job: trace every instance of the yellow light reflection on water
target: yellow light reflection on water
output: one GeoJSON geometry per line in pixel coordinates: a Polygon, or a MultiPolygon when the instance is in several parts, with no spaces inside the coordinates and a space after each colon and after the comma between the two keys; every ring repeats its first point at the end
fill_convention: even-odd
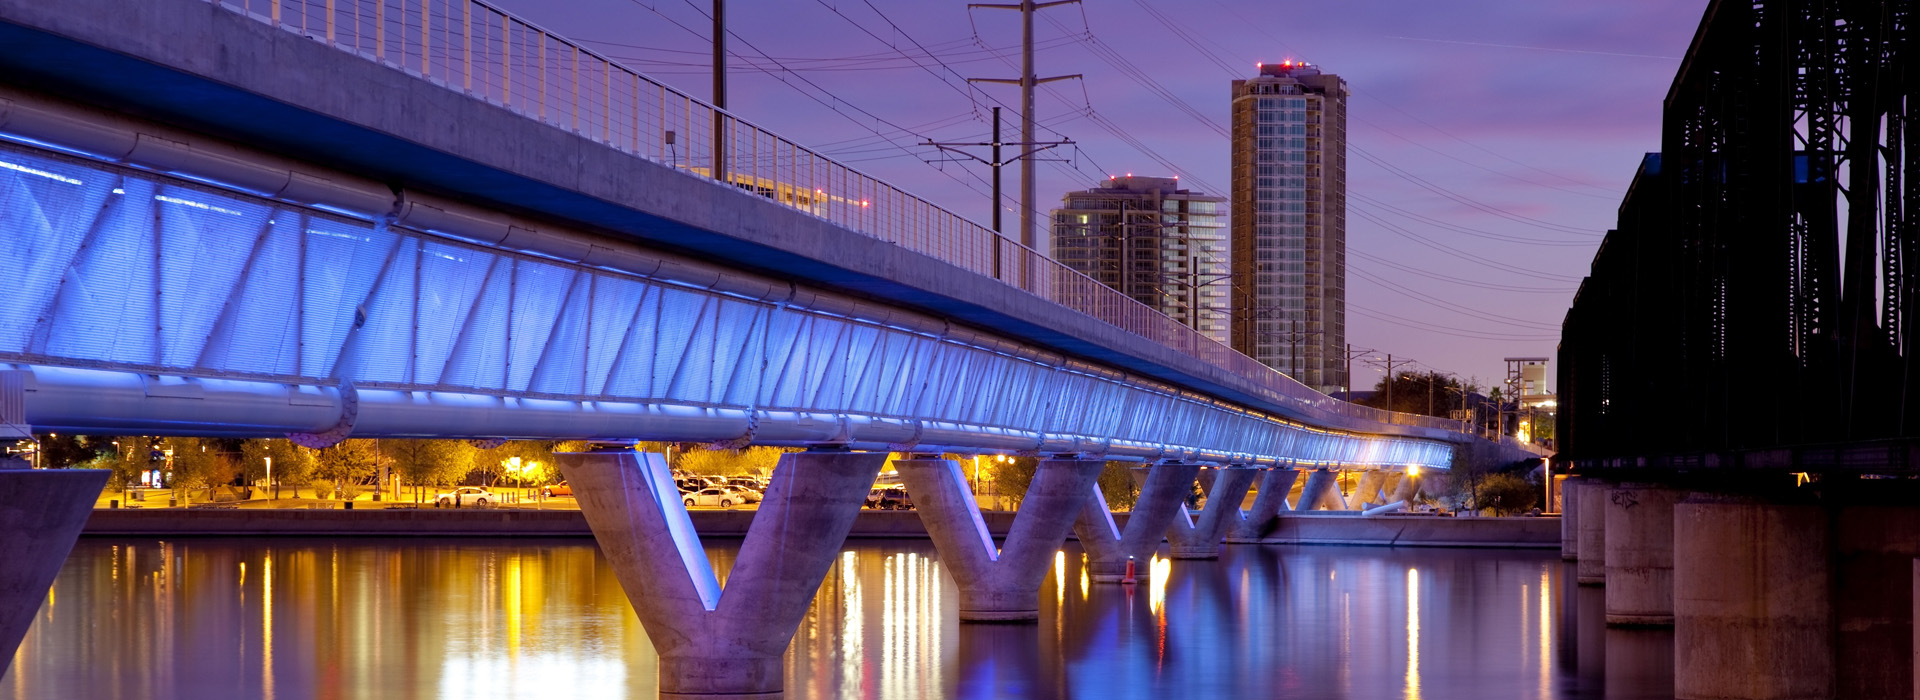
{"type": "Polygon", "coordinates": [[[1066,581],[1065,576],[1066,557],[1063,550],[1057,550],[1056,553],[1054,570],[1055,570],[1056,581],[1057,603],[1064,604],[1064,597],[1066,581]]]}
{"type": "Polygon", "coordinates": [[[273,635],[273,563],[271,553],[264,556],[261,580],[263,585],[262,604],[262,678],[263,697],[267,700],[274,698],[273,653],[274,644],[273,635]]]}
{"type": "Polygon", "coordinates": [[[1549,593],[1549,573],[1542,569],[1538,596],[1539,614],[1537,653],[1539,670],[1539,691],[1541,697],[1548,697],[1550,692],[1552,671],[1550,661],[1551,619],[1550,613],[1551,599],[1549,593]]]}
{"type": "Polygon", "coordinates": [[[1420,625],[1419,586],[1417,569],[1410,568],[1407,573],[1407,582],[1406,586],[1408,605],[1406,629],[1407,646],[1407,668],[1405,682],[1405,697],[1409,700],[1417,700],[1421,697],[1419,678],[1419,645],[1420,625]]]}
{"type": "Polygon", "coordinates": [[[1149,568],[1149,583],[1150,611],[1157,615],[1164,615],[1167,583],[1170,576],[1170,562],[1155,555],[1150,561],[1149,568]]]}
{"type": "Polygon", "coordinates": [[[506,581],[506,603],[508,655],[511,660],[517,661],[520,653],[522,625],[521,618],[521,562],[519,556],[509,557],[506,581]]]}

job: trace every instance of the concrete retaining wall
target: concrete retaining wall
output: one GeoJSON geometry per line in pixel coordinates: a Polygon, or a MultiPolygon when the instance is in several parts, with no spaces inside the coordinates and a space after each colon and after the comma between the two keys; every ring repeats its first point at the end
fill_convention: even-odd
{"type": "MultiPolygon", "coordinates": [[[[150,510],[95,510],[89,519],[83,535],[181,536],[244,536],[267,535],[319,536],[524,536],[533,537],[572,536],[588,537],[592,534],[582,513],[574,510],[457,509],[387,510],[150,510]]],[[[855,538],[923,538],[927,535],[916,511],[862,511],[849,536],[855,538]]],[[[692,523],[702,536],[745,536],[755,511],[691,511],[692,523]]],[[[992,512],[982,515],[991,533],[1003,537],[1013,522],[1012,512],[992,512]]]]}
{"type": "Polygon", "coordinates": [[[1270,544],[1350,545],[1449,547],[1529,548],[1558,549],[1561,543],[1559,518],[1552,517],[1480,517],[1386,516],[1362,517],[1350,514],[1299,514],[1281,514],[1278,526],[1261,542],[1270,544]]]}
{"type": "MultiPolygon", "coordinates": [[[[160,536],[521,536],[525,537],[592,536],[581,512],[564,510],[543,511],[506,509],[338,510],[147,510],[94,510],[83,535],[160,536]]],[[[1277,527],[1262,543],[1276,544],[1531,548],[1556,548],[1560,546],[1559,520],[1552,517],[1504,518],[1452,518],[1417,516],[1362,517],[1351,513],[1283,514],[1277,527]]],[[[851,538],[926,538],[919,511],[862,511],[849,534],[851,538]]],[[[691,511],[694,528],[705,537],[745,536],[755,511],[691,511]]],[[[1014,512],[984,512],[983,519],[992,535],[1003,538],[1013,524],[1014,512]]],[[[1116,524],[1124,528],[1126,513],[1115,513],[1116,524]]]]}

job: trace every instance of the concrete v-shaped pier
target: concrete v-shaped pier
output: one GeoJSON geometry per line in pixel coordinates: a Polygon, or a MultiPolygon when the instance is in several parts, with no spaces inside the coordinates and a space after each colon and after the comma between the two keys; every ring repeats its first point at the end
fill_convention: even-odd
{"type": "Polygon", "coordinates": [[[711,568],[662,454],[622,452],[556,454],[562,472],[574,488],[580,507],[659,655],[659,682],[662,697],[779,697],[784,689],[782,657],[837,556],[887,455],[883,453],[807,452],[782,456],[723,589],[711,568]]]}
{"type": "Polygon", "coordinates": [[[1146,468],[1135,468],[1134,475],[1141,483],[1140,492],[1123,528],[1115,525],[1108,505],[1097,483],[1088,487],[1088,495],[1073,529],[1087,556],[1089,573],[1092,582],[1118,583],[1123,580],[1128,559],[1135,560],[1137,577],[1145,578],[1149,559],[1159,545],[1172,522],[1179,514],[1200,467],[1195,463],[1168,461],[1146,468]]]}
{"type": "Polygon", "coordinates": [[[1206,501],[1197,520],[1183,508],[1173,519],[1167,530],[1167,538],[1171,548],[1171,557],[1175,559],[1212,559],[1218,557],[1221,541],[1228,531],[1242,520],[1241,504],[1259,470],[1236,466],[1217,469],[1206,501]]]}
{"type": "Polygon", "coordinates": [[[1050,459],[1041,460],[1003,545],[996,548],[957,462],[944,459],[909,459],[894,462],[948,571],[952,574],[959,589],[959,618],[963,621],[1025,621],[1039,619],[1039,591],[1048,568],[1080,514],[1088,489],[1094,487],[1104,460],[1050,459]]]}

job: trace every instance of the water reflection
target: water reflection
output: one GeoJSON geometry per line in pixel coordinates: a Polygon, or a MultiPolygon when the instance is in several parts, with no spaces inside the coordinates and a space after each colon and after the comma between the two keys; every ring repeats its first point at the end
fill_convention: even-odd
{"type": "MultiPolygon", "coordinates": [[[[930,546],[923,542],[854,543],[838,559],[796,635],[785,664],[791,698],[1151,698],[1169,696],[1256,698],[1633,698],[1671,696],[1672,633],[1606,629],[1601,622],[1602,589],[1571,586],[1572,576],[1553,555],[1491,551],[1348,548],[1228,547],[1219,561],[1149,559],[1137,586],[1090,584],[1082,554],[1070,545],[1046,577],[1039,625],[959,625],[951,608],[956,592],[930,546]]],[[[363,540],[88,540],[79,543],[0,688],[0,698],[648,698],[656,696],[655,655],[614,577],[589,541],[363,540]]],[[[725,580],[738,541],[709,543],[717,577],[725,580]]]]}

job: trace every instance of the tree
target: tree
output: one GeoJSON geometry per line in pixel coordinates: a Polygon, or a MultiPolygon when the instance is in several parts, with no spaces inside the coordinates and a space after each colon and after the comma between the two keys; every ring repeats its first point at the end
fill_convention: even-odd
{"type": "Polygon", "coordinates": [[[381,441],[381,451],[391,459],[394,467],[407,482],[415,485],[448,486],[460,482],[473,470],[479,450],[465,440],[442,440],[403,439],[381,441]]]}
{"type": "Polygon", "coordinates": [[[993,479],[999,492],[1012,501],[1012,509],[1017,510],[1036,474],[1039,460],[1033,457],[1013,457],[1004,462],[995,460],[992,466],[993,479]]]}
{"type": "Polygon", "coordinates": [[[125,436],[117,438],[107,437],[93,438],[109,448],[95,460],[94,466],[111,470],[109,487],[123,491],[138,483],[140,474],[150,468],[151,438],[140,436],[125,436]]]}
{"type": "Polygon", "coordinates": [[[169,468],[171,473],[170,484],[176,491],[203,488],[208,489],[208,500],[212,500],[212,488],[230,483],[238,475],[238,469],[221,449],[223,445],[213,439],[175,437],[163,439],[162,449],[171,452],[169,468]]]}
{"type": "Polygon", "coordinates": [[[1511,515],[1527,511],[1536,506],[1541,496],[1540,490],[1521,477],[1510,473],[1494,473],[1480,480],[1475,494],[1476,507],[1492,509],[1496,515],[1511,515]]]}
{"type": "Polygon", "coordinates": [[[112,453],[117,449],[112,444],[113,438],[81,436],[70,434],[44,434],[39,436],[42,465],[47,468],[67,468],[92,462],[98,458],[112,453]]]}
{"type": "Polygon", "coordinates": [[[377,454],[374,441],[369,439],[345,440],[337,445],[320,450],[315,471],[316,476],[332,483],[333,493],[349,499],[358,494],[360,488],[377,470],[377,454]]]}
{"type": "Polygon", "coordinates": [[[247,439],[241,446],[242,463],[244,471],[251,478],[257,472],[261,478],[268,478],[266,460],[272,458],[271,485],[274,490],[274,498],[279,498],[279,485],[286,484],[297,489],[310,481],[317,467],[317,451],[293,444],[287,439],[247,439]]]}
{"type": "Polygon", "coordinates": [[[705,447],[695,447],[679,451],[676,456],[675,467],[692,474],[722,476],[747,475],[751,474],[770,475],[777,465],[781,455],[799,450],[792,448],[754,446],[741,449],[717,449],[705,447]]]}
{"type": "Polygon", "coordinates": [[[1452,412],[1466,407],[1466,397],[1471,395],[1472,389],[1461,384],[1456,378],[1438,373],[1397,372],[1392,377],[1383,377],[1377,382],[1372,396],[1356,402],[1367,406],[1404,413],[1442,417],[1452,417],[1452,412]],[[1387,405],[1390,383],[1392,406],[1387,405]]]}
{"type": "Polygon", "coordinates": [[[1131,511],[1136,503],[1139,493],[1131,473],[1136,464],[1127,462],[1107,461],[1099,477],[1097,482],[1109,509],[1115,511],[1131,511]]]}

